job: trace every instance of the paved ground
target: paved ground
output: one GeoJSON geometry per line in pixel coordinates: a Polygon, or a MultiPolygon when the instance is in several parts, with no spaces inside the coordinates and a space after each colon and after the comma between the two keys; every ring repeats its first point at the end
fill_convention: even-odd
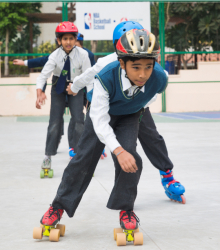
{"type": "MultiPolygon", "coordinates": [[[[113,185],[114,170],[109,151],[107,148],[108,157],[104,160],[100,160],[93,179],[74,217],[69,219],[66,213],[61,222],[66,225],[66,234],[58,243],[50,242],[45,237],[42,241],[32,240],[32,231],[35,226],[39,226],[40,218],[48,208],[56,192],[62,173],[68,162],[68,149],[66,136],[62,139],[57,156],[52,159],[53,168],[55,175],[53,179],[39,179],[41,161],[43,160],[47,123],[48,118],[0,117],[0,185],[1,199],[0,214],[1,218],[0,239],[0,250],[13,249],[25,250],[46,249],[50,250],[63,249],[118,249],[113,238],[113,228],[118,226],[118,212],[107,209],[106,204],[113,185]]],[[[144,245],[135,248],[153,250],[189,250],[194,249],[215,250],[220,249],[220,217],[219,213],[220,203],[220,187],[219,183],[220,175],[220,119],[213,117],[205,121],[201,117],[193,120],[166,116],[160,114],[154,116],[158,129],[165,139],[167,144],[170,156],[175,165],[174,175],[186,188],[186,205],[177,204],[168,200],[161,185],[158,171],[148,161],[139,144],[138,150],[143,160],[144,168],[139,187],[138,197],[136,201],[135,210],[141,222],[140,229],[144,235],[144,245]]],[[[134,245],[128,245],[125,249],[133,249],[134,245]]]]}

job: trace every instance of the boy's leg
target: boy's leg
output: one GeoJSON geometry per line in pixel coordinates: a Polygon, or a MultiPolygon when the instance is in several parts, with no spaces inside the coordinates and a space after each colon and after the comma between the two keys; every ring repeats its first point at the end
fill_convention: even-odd
{"type": "Polygon", "coordinates": [[[169,159],[167,150],[165,142],[162,136],[158,132],[149,110],[149,107],[142,113],[143,115],[140,124],[138,137],[146,155],[151,162],[160,172],[163,187],[164,187],[166,195],[172,200],[185,204],[185,199],[183,195],[185,191],[185,187],[175,180],[172,174],[173,165],[170,159],[169,159]]]}
{"type": "Polygon", "coordinates": [[[71,148],[73,148],[75,153],[77,152],[77,145],[80,137],[83,131],[84,127],[84,115],[83,111],[84,97],[84,91],[82,90],[80,90],[78,94],[75,96],[68,95],[68,101],[71,115],[71,119],[68,130],[68,134],[69,146],[71,148]]]}
{"type": "Polygon", "coordinates": [[[156,126],[149,110],[149,108],[148,108],[142,113],[143,115],[139,127],[139,131],[138,136],[139,140],[146,155],[153,165],[154,166],[159,170],[165,171],[165,172],[172,169],[173,165],[170,159],[169,159],[167,150],[165,142],[163,138],[158,132],[156,126]]]}
{"type": "Polygon", "coordinates": [[[65,95],[64,93],[58,94],[56,92],[56,85],[53,85],[51,91],[51,102],[50,117],[47,135],[45,154],[46,155],[50,156],[52,155],[56,155],[58,146],[60,139],[60,131],[62,130],[63,122],[63,114],[65,107],[65,95]]]}
{"type": "Polygon", "coordinates": [[[142,170],[142,162],[141,158],[136,151],[136,146],[138,134],[139,125],[139,121],[140,111],[138,113],[121,117],[120,122],[118,122],[116,127],[114,131],[117,139],[123,148],[131,154],[135,158],[138,169],[137,173],[127,173],[122,170],[115,155],[113,155],[113,159],[115,164],[115,183],[108,202],[107,207],[111,209],[118,210],[127,210],[125,211],[133,210],[134,204],[137,194],[137,187],[140,177],[142,170]]]}
{"type": "Polygon", "coordinates": [[[53,208],[64,209],[71,218],[73,216],[83,195],[89,184],[91,180],[102,151],[104,148],[104,144],[102,144],[96,135],[94,130],[93,125],[88,112],[87,114],[87,118],[85,122],[85,128],[83,133],[81,137],[78,144],[78,151],[76,155],[70,162],[64,171],[61,183],[58,189],[57,194],[52,204],[53,208]]]}

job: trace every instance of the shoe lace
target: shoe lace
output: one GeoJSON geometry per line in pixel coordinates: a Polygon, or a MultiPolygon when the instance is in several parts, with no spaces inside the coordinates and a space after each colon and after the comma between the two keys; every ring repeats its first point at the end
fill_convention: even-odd
{"type": "Polygon", "coordinates": [[[55,215],[57,215],[57,216],[60,221],[60,216],[59,209],[55,208],[54,209],[51,205],[51,209],[49,211],[49,215],[46,217],[50,219],[55,215]]]}
{"type": "Polygon", "coordinates": [[[133,211],[125,211],[125,214],[124,212],[121,218],[121,220],[125,217],[127,216],[127,218],[129,221],[130,223],[132,218],[133,218],[138,222],[136,223],[140,224],[140,220],[137,216],[133,211]]]}

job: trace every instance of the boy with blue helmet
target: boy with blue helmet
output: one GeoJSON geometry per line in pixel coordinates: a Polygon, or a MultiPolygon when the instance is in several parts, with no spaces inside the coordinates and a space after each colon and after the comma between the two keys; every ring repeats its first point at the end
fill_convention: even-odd
{"type": "MultiPolygon", "coordinates": [[[[165,142],[162,136],[158,132],[149,110],[149,108],[146,108],[141,120],[139,127],[139,132],[138,137],[144,151],[146,155],[151,162],[160,172],[163,187],[164,187],[166,195],[172,200],[176,201],[180,203],[185,204],[186,200],[183,194],[185,191],[185,187],[175,180],[172,173],[173,165],[169,158],[165,142]]],[[[89,90],[93,88],[93,82],[94,76],[102,70],[105,66],[114,61],[118,61],[118,56],[115,52],[105,57],[98,59],[97,63],[93,67],[88,69],[82,74],[74,79],[73,85],[71,87],[72,92],[77,93],[82,87],[83,89],[86,85],[89,90]]],[[[123,22],[117,25],[113,33],[113,44],[115,45],[122,35],[129,30],[134,29],[144,29],[139,23],[132,21],[126,21],[128,22],[123,22]]],[[[92,91],[87,93],[87,99],[91,102],[92,91]]],[[[152,102],[156,100],[157,94],[151,101],[152,102]]]]}
{"type": "MultiPolygon", "coordinates": [[[[55,198],[51,206],[41,219],[41,224],[48,226],[54,226],[61,218],[65,209],[69,217],[73,216],[78,206],[80,201],[92,178],[93,173],[98,163],[100,155],[106,143],[113,154],[114,164],[116,169],[115,174],[115,183],[107,205],[108,209],[120,210],[119,218],[121,229],[133,231],[137,229],[140,221],[133,211],[134,204],[137,194],[137,187],[142,171],[142,161],[136,150],[136,146],[139,130],[139,120],[141,115],[149,101],[154,97],[156,93],[161,93],[167,87],[167,77],[163,69],[155,60],[159,53],[159,47],[153,34],[145,30],[140,30],[134,29],[125,33],[119,40],[116,45],[117,53],[120,54],[119,61],[115,61],[109,64],[97,74],[94,84],[94,97],[85,122],[85,128],[77,146],[78,151],[65,170],[55,198]]],[[[72,92],[67,88],[69,94],[72,92]]]]}

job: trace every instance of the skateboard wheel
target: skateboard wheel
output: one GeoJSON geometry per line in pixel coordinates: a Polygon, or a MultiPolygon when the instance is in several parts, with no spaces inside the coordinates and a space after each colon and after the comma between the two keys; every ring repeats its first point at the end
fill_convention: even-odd
{"type": "Polygon", "coordinates": [[[180,203],[185,204],[186,202],[186,200],[184,196],[185,195],[181,195],[182,202],[180,203]]]}
{"type": "Polygon", "coordinates": [[[116,240],[117,246],[125,246],[126,244],[126,234],[124,233],[117,233],[116,240]]]}
{"type": "Polygon", "coordinates": [[[123,233],[123,229],[121,228],[115,228],[114,231],[114,240],[118,239],[117,238],[117,233],[123,233]]]}
{"type": "Polygon", "coordinates": [[[135,231],[134,229],[134,233],[139,232],[139,228],[138,227],[135,231]]]}
{"type": "Polygon", "coordinates": [[[35,227],[33,230],[33,238],[36,239],[42,239],[43,235],[43,229],[40,227],[35,227]]]}
{"type": "Polygon", "coordinates": [[[48,177],[51,178],[53,177],[53,170],[51,170],[53,169],[49,170],[48,177]]]}
{"type": "Polygon", "coordinates": [[[43,168],[40,172],[40,178],[44,178],[45,174],[44,175],[44,171],[43,168]]]}
{"type": "Polygon", "coordinates": [[[51,229],[50,231],[49,240],[51,241],[58,242],[59,240],[60,234],[60,230],[58,229],[51,229]]]}
{"type": "Polygon", "coordinates": [[[56,229],[59,229],[60,231],[60,236],[64,236],[65,232],[65,225],[61,224],[57,224],[56,229]]]}
{"type": "Polygon", "coordinates": [[[135,232],[134,235],[134,245],[143,245],[143,233],[139,232],[135,232]]]}

